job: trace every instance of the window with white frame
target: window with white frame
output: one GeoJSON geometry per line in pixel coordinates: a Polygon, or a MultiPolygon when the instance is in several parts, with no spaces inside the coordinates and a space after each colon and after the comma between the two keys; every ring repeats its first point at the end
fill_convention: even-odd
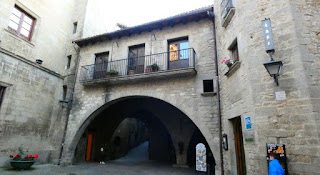
{"type": "Polygon", "coordinates": [[[11,14],[10,20],[9,23],[9,30],[13,31],[15,33],[19,36],[29,41],[31,40],[32,33],[34,28],[35,22],[36,21],[34,17],[33,17],[29,14],[17,6],[15,6],[11,14]]]}

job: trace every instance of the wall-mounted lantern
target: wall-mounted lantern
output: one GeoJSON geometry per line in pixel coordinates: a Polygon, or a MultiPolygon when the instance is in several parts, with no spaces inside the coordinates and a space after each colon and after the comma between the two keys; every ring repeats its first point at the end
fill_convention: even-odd
{"type": "Polygon", "coordinates": [[[262,27],[264,35],[266,52],[268,53],[271,59],[269,62],[264,63],[264,65],[271,77],[274,77],[277,86],[279,85],[278,81],[278,77],[282,71],[282,67],[283,67],[282,61],[276,61],[273,59],[273,55],[275,51],[274,46],[273,38],[272,33],[271,23],[270,19],[264,19],[266,20],[262,20],[262,27]]]}
{"type": "Polygon", "coordinates": [[[228,141],[227,134],[223,134],[222,139],[223,148],[224,150],[228,150],[228,141]]]}

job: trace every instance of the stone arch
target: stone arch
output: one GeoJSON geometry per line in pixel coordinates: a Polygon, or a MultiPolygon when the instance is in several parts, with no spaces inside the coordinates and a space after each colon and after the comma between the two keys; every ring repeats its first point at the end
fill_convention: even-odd
{"type": "MultiPolygon", "coordinates": [[[[64,153],[64,158],[66,163],[72,163],[74,151],[81,136],[84,132],[87,127],[96,116],[97,116],[111,105],[116,103],[120,101],[132,98],[151,98],[162,101],[172,106],[183,113],[186,117],[187,116],[200,131],[203,135],[207,141],[209,145],[211,150],[219,149],[219,146],[214,142],[219,138],[214,138],[210,131],[210,129],[206,126],[204,121],[199,120],[196,116],[196,111],[192,111],[193,109],[186,105],[187,104],[182,102],[188,101],[188,99],[181,97],[180,100],[175,97],[172,97],[161,94],[157,94],[151,95],[148,93],[142,93],[142,91],[139,91],[140,93],[124,91],[126,92],[122,94],[120,93],[114,93],[108,97],[108,101],[104,104],[95,106],[89,109],[83,114],[82,121],[80,121],[78,125],[68,132],[67,135],[68,142],[66,142],[67,146],[64,153]]],[[[220,161],[219,152],[213,152],[216,162],[220,161]]]]}

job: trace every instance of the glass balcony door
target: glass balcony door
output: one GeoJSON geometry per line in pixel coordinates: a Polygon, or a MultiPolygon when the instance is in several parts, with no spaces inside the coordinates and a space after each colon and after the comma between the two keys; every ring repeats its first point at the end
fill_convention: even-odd
{"type": "Polygon", "coordinates": [[[189,67],[189,56],[190,58],[189,49],[189,44],[188,40],[179,40],[177,41],[169,42],[169,62],[168,66],[170,70],[171,69],[185,68],[189,67]]]}
{"type": "Polygon", "coordinates": [[[96,54],[95,61],[94,71],[93,78],[96,79],[104,78],[106,77],[108,64],[109,52],[104,53],[96,54]]]}
{"type": "Polygon", "coordinates": [[[131,74],[137,74],[144,73],[145,63],[145,44],[141,45],[129,47],[128,64],[128,73],[131,74]]]}

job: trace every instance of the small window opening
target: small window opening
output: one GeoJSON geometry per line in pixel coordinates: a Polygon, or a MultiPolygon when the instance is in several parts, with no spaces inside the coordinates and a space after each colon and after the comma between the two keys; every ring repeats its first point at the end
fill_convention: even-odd
{"type": "Polygon", "coordinates": [[[77,22],[74,22],[73,25],[73,33],[74,35],[77,31],[77,22]]]}
{"type": "Polygon", "coordinates": [[[68,61],[67,59],[67,69],[69,69],[71,65],[71,60],[72,56],[70,55],[68,56],[67,57],[68,61]]]}
{"type": "Polygon", "coordinates": [[[237,39],[235,39],[229,47],[228,49],[231,53],[231,59],[234,64],[236,62],[239,61],[239,57],[238,46],[237,39]]]}
{"type": "Polygon", "coordinates": [[[66,100],[67,94],[67,86],[65,84],[63,87],[63,100],[66,100]]]}
{"type": "Polygon", "coordinates": [[[1,109],[1,105],[3,100],[6,87],[0,86],[0,107],[1,109]]]}
{"type": "Polygon", "coordinates": [[[214,92],[213,89],[214,91],[213,86],[213,80],[212,79],[210,80],[203,80],[203,87],[204,93],[210,92],[214,92]]]}

